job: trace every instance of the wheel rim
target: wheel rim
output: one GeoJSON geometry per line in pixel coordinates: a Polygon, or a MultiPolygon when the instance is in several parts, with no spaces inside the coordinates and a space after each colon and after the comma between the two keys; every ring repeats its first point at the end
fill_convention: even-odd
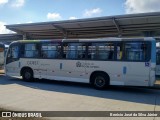
{"type": "Polygon", "coordinates": [[[105,79],[103,77],[99,76],[95,78],[95,85],[98,87],[104,87],[105,85],[105,79]]]}
{"type": "Polygon", "coordinates": [[[29,72],[25,72],[25,79],[30,79],[31,77],[31,73],[29,72]]]}

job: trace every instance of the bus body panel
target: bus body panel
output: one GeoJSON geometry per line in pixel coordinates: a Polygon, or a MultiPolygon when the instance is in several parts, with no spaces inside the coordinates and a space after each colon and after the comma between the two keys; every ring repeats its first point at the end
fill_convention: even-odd
{"type": "Polygon", "coordinates": [[[40,59],[34,59],[22,58],[17,61],[10,63],[6,65],[6,75],[13,76],[20,76],[20,73],[23,67],[28,67],[32,69],[34,74],[34,78],[44,79],[42,78],[53,80],[62,80],[78,82],[82,82],[89,83],[89,79],[87,77],[86,79],[85,68],[80,68],[76,69],[76,64],[78,60],[72,61],[74,60],[67,60],[67,62],[63,60],[57,60],[40,59]],[[47,64],[46,61],[46,60],[47,60],[47,64]]]}
{"type": "MultiPolygon", "coordinates": [[[[66,59],[60,58],[62,59],[51,59],[31,58],[20,58],[13,62],[7,63],[6,66],[6,75],[13,76],[21,76],[21,71],[24,67],[28,67],[32,69],[33,71],[34,78],[55,80],[59,80],[70,81],[79,82],[90,83],[90,78],[92,73],[95,72],[99,71],[104,72],[109,75],[110,81],[110,85],[119,85],[140,86],[153,86],[155,81],[155,69],[154,56],[155,48],[153,47],[151,49],[151,57],[149,61],[130,61],[116,60],[118,61],[110,60],[90,60],[86,59],[82,60],[66,59]]],[[[151,46],[154,46],[153,42],[151,46]]]]}
{"type": "MultiPolygon", "coordinates": [[[[143,62],[135,62],[137,63],[131,62],[127,62],[129,63],[125,63],[126,69],[125,80],[126,78],[126,84],[124,85],[135,86],[147,86],[149,85],[150,77],[149,79],[150,66],[146,65],[146,64],[147,63],[143,62]]],[[[151,63],[148,62],[147,64],[149,64],[151,63]]]]}
{"type": "Polygon", "coordinates": [[[6,75],[11,76],[20,76],[20,72],[19,61],[16,61],[12,62],[8,64],[5,66],[6,72],[5,71],[6,75]]]}
{"type": "Polygon", "coordinates": [[[148,86],[148,83],[150,79],[148,74],[149,74],[150,67],[148,65],[146,68],[145,63],[139,62],[134,63],[132,62],[116,62],[106,61],[108,62],[102,61],[104,62],[100,61],[93,62],[93,61],[90,63],[94,65],[86,68],[86,72],[88,72],[90,76],[90,74],[95,71],[105,71],[109,76],[111,81],[110,82],[111,85],[122,85],[139,86],[148,86]],[[126,67],[126,72],[124,72],[124,67],[126,67]],[[93,68],[93,67],[97,67],[98,69],[93,68]]]}
{"type": "Polygon", "coordinates": [[[91,74],[96,71],[101,71],[105,72],[109,75],[110,79],[110,85],[120,85],[139,86],[149,86],[149,83],[150,77],[148,76],[150,68],[143,63],[139,62],[135,63],[127,62],[128,63],[122,62],[116,62],[96,61],[82,61],[81,64],[83,66],[77,66],[77,62],[79,62],[78,60],[74,61],[75,60],[67,60],[67,62],[63,60],[47,60],[47,63],[44,61],[46,61],[44,58],[43,60],[37,59],[29,59],[23,58],[18,61],[13,62],[9,64],[7,64],[11,67],[7,67],[7,75],[12,76],[20,76],[20,72],[22,68],[26,66],[32,68],[33,68],[34,76],[36,78],[42,79],[43,78],[53,80],[61,80],[79,82],[89,83],[89,79],[91,74]],[[125,65],[127,69],[125,74],[123,70],[123,69],[125,65]],[[20,65],[18,65],[20,62],[21,66],[22,67],[18,67],[20,65]],[[61,62],[62,64],[62,69],[61,66],[61,62]],[[17,67],[13,67],[16,66],[18,66],[17,67]]]}
{"type": "Polygon", "coordinates": [[[86,62],[88,66],[86,67],[86,71],[88,74],[88,79],[92,73],[98,71],[103,71],[109,75],[110,79],[110,85],[125,85],[125,76],[123,74],[123,62],[106,61],[105,61],[86,61],[86,62]]]}

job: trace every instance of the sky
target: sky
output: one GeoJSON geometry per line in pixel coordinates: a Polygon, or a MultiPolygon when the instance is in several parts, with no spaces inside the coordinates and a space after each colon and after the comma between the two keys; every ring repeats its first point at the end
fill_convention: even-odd
{"type": "Polygon", "coordinates": [[[119,15],[128,14],[139,13],[152,12],[156,12],[160,11],[160,0],[0,0],[0,34],[4,34],[11,33],[11,31],[7,30],[4,25],[13,24],[32,23],[39,22],[56,21],[63,20],[78,19],[89,18],[106,16],[119,15]]]}

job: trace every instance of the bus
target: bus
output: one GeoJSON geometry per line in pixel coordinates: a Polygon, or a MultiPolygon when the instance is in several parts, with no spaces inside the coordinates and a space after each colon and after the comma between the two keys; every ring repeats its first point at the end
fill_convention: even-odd
{"type": "Polygon", "coordinates": [[[156,50],[156,76],[160,76],[160,47],[157,47],[156,50]]]}
{"type": "Polygon", "coordinates": [[[32,81],[35,79],[33,78],[65,81],[80,82],[85,83],[89,83],[97,89],[104,89],[110,85],[135,86],[153,86],[155,82],[156,53],[156,42],[154,38],[101,38],[97,39],[74,39],[52,40],[24,40],[16,41],[10,44],[6,57],[5,72],[7,76],[20,76],[26,81],[32,81]]]}
{"type": "Polygon", "coordinates": [[[5,57],[4,59],[5,51],[5,45],[2,43],[0,43],[0,69],[3,69],[4,63],[5,57]]]}

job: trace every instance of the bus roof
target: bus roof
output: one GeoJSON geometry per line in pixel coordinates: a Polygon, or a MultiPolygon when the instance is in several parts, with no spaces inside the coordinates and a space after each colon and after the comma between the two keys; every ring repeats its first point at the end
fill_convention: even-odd
{"type": "Polygon", "coordinates": [[[107,38],[103,38],[91,39],[63,39],[63,42],[99,42],[114,41],[147,41],[156,40],[154,38],[150,37],[146,37],[132,38],[122,38],[111,37],[107,38]]]}
{"type": "Polygon", "coordinates": [[[90,39],[61,39],[57,40],[59,39],[55,40],[52,39],[48,40],[22,40],[11,42],[14,43],[18,43],[16,42],[25,43],[30,43],[45,42],[51,42],[55,43],[60,42],[100,42],[115,41],[150,41],[155,40],[155,39],[151,37],[147,37],[133,38],[122,38],[110,37],[108,38],[104,38],[90,39]]]}

